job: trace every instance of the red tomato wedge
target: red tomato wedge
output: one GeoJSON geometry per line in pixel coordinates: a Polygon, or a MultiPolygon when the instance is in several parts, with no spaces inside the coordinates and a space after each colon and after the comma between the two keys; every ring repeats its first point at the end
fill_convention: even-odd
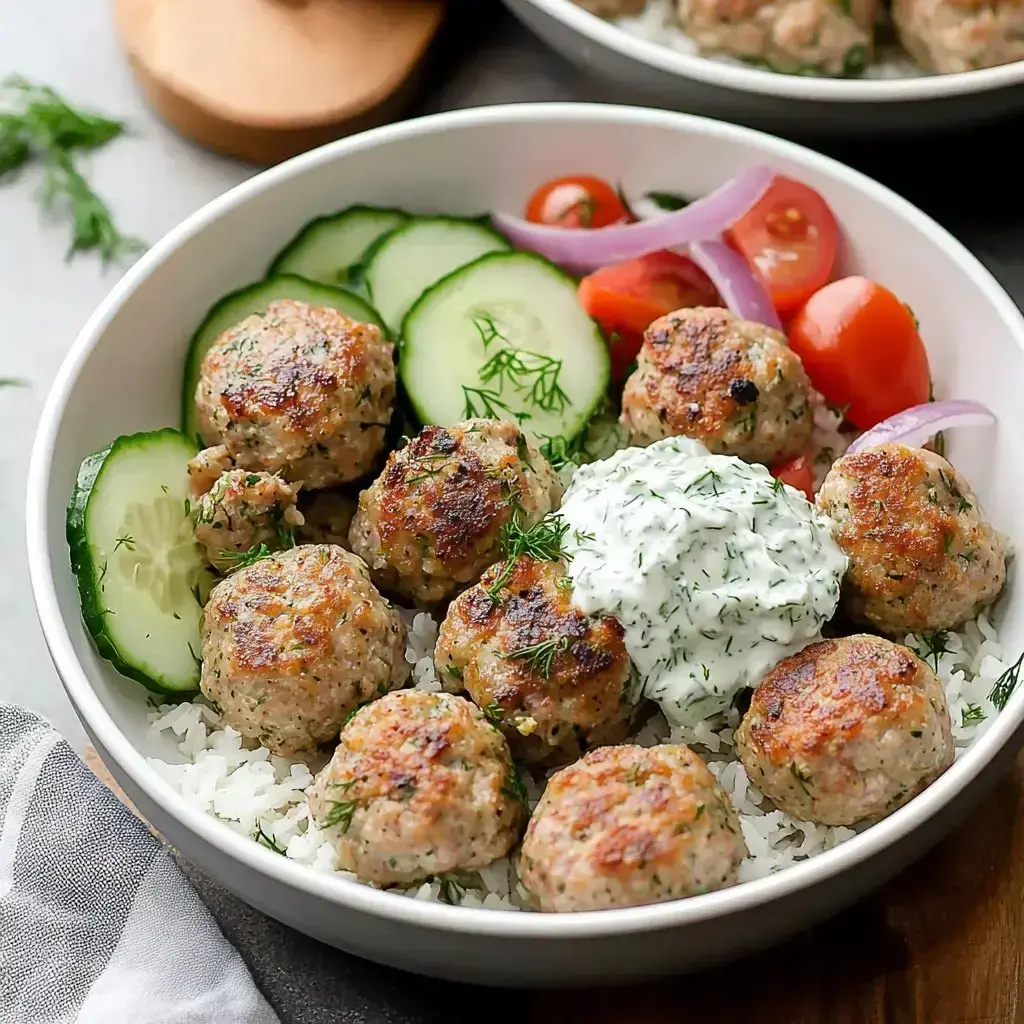
{"type": "Polygon", "coordinates": [[[620,194],[607,182],[592,176],[576,175],[551,180],[540,187],[528,200],[525,219],[533,223],[570,228],[599,228],[630,220],[630,214],[620,194]]]}
{"type": "Polygon", "coordinates": [[[827,203],[815,190],[795,180],[777,176],[760,200],[727,230],[726,239],[747,261],[764,282],[779,314],[784,317],[797,309],[828,281],[835,264],[839,240],[839,226],[827,203]]]}
{"type": "Polygon", "coordinates": [[[771,467],[771,474],[782,482],[804,493],[808,500],[814,501],[813,485],[814,481],[813,467],[810,457],[805,454],[792,460],[771,467]]]}
{"type": "Polygon", "coordinates": [[[689,257],[662,250],[633,260],[604,267],[583,278],[578,287],[578,299],[583,309],[610,335],[614,336],[612,345],[613,371],[624,371],[639,352],[643,332],[651,322],[677,309],[695,306],[721,305],[721,299],[710,279],[689,257]]]}
{"type": "Polygon", "coordinates": [[[913,312],[885,287],[862,277],[849,277],[825,286],[810,299],[788,325],[789,346],[800,356],[813,384],[833,406],[845,409],[845,418],[863,431],[904,409],[929,401],[930,373],[927,355],[913,312]]]}

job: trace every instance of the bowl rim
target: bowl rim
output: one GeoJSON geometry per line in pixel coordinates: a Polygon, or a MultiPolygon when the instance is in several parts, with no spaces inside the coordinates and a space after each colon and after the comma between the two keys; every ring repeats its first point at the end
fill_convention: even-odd
{"type": "Polygon", "coordinates": [[[665,45],[639,38],[581,8],[572,0],[504,0],[511,6],[529,4],[586,38],[624,57],[674,75],[724,89],[801,101],[852,103],[896,103],[948,99],[1007,88],[1024,83],[1024,60],[998,66],[962,72],[887,79],[844,79],[791,75],[718,61],[703,56],[683,54],[665,45]]]}
{"type": "MultiPolygon", "coordinates": [[[[879,854],[933,817],[975,779],[1013,737],[1024,718],[1024,687],[1020,687],[988,730],[929,788],[891,816],[839,846],[772,875],[715,892],[676,901],[631,908],[563,914],[520,913],[460,907],[400,896],[319,872],[268,850],[191,804],[152,768],[106,712],[77,656],[59,606],[47,526],[51,461],[65,408],[82,367],[129,296],[165,259],[216,219],[287,180],[360,151],[402,139],[441,133],[448,129],[564,121],[668,128],[691,138],[723,138],[756,149],[764,158],[781,157],[797,161],[855,188],[911,225],[955,260],[978,285],[1024,351],[1024,317],[994,277],[960,242],[916,207],[862,173],[804,147],[755,130],[675,112],[603,104],[537,103],[490,106],[437,114],[385,126],[320,147],[252,177],[206,204],[172,229],[129,269],[89,318],[62,362],[45,402],[30,459],[26,507],[26,535],[32,592],[47,647],[69,698],[96,743],[153,803],[213,850],[266,878],[337,905],[401,924],[470,935],[525,939],[595,938],[672,929],[747,911],[816,885],[879,854]]],[[[53,496],[64,508],[65,495],[53,496]]]]}

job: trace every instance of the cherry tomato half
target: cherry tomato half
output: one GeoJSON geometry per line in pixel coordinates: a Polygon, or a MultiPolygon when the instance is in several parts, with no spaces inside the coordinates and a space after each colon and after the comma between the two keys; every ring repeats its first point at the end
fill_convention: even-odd
{"type": "Polygon", "coordinates": [[[613,337],[611,349],[613,360],[613,375],[630,364],[639,351],[643,332],[651,322],[677,309],[695,306],[720,305],[722,300],[710,279],[690,258],[670,251],[658,251],[636,259],[601,268],[580,280],[577,297],[583,309],[613,337]]]}
{"type": "Polygon", "coordinates": [[[787,328],[791,348],[800,356],[813,384],[832,405],[846,409],[846,418],[863,431],[904,409],[929,401],[930,375],[927,355],[913,312],[888,289],[863,277],[848,277],[821,288],[795,316],[787,328]]]}
{"type": "Polygon", "coordinates": [[[525,219],[533,223],[570,228],[599,228],[630,220],[630,214],[619,193],[607,182],[593,176],[575,175],[552,180],[541,186],[528,200],[525,219]]]}
{"type": "Polygon", "coordinates": [[[808,185],[777,175],[759,201],[727,230],[726,238],[763,280],[780,315],[785,316],[797,309],[829,280],[835,263],[840,231],[833,213],[823,198],[808,185]]]}
{"type": "Polygon", "coordinates": [[[814,481],[814,473],[810,456],[802,455],[794,459],[771,467],[771,474],[784,483],[804,493],[808,500],[813,501],[814,497],[813,485],[814,481]]]}

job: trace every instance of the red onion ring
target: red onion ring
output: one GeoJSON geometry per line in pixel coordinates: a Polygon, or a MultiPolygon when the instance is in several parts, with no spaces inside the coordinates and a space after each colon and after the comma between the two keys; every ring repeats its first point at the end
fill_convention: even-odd
{"type": "Polygon", "coordinates": [[[760,279],[752,272],[744,258],[722,241],[715,239],[694,242],[689,248],[690,256],[712,281],[731,312],[741,318],[760,323],[781,331],[782,325],[769,294],[760,279]]]}
{"type": "Polygon", "coordinates": [[[597,229],[565,228],[533,224],[505,213],[493,213],[491,222],[514,246],[536,252],[555,262],[578,271],[589,270],[639,257],[653,251],[681,246],[707,238],[716,238],[759,200],[774,178],[774,171],[766,165],[752,165],[710,194],[673,213],[636,223],[615,225],[597,229]]]}
{"type": "Polygon", "coordinates": [[[898,413],[864,432],[849,445],[848,452],[853,453],[868,447],[897,441],[912,447],[919,447],[943,430],[965,426],[986,426],[996,423],[996,416],[983,404],[967,400],[945,400],[915,406],[898,413]]]}

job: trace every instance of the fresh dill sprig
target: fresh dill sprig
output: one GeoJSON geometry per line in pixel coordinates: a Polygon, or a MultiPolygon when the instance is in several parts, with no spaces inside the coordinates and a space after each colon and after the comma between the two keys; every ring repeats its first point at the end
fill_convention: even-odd
{"type": "Polygon", "coordinates": [[[285,849],[278,844],[275,839],[267,834],[263,829],[261,824],[257,823],[251,837],[260,845],[262,845],[281,855],[285,855],[285,849]]]}
{"type": "Polygon", "coordinates": [[[496,727],[500,727],[503,722],[504,716],[504,709],[497,701],[493,701],[480,709],[483,713],[490,723],[496,727]]]}
{"type": "Polygon", "coordinates": [[[555,656],[567,650],[569,641],[566,636],[547,639],[539,643],[508,652],[498,652],[498,656],[503,659],[516,659],[524,661],[527,665],[536,671],[546,680],[550,677],[555,656]]]}
{"type": "Polygon", "coordinates": [[[952,652],[948,645],[950,637],[949,630],[939,629],[932,632],[918,634],[923,645],[923,649],[916,649],[919,656],[926,661],[931,658],[935,673],[939,672],[939,661],[942,655],[952,652]]]}
{"type": "MultiPolygon", "coordinates": [[[[331,802],[329,809],[323,820],[322,827],[327,828],[338,825],[343,833],[348,831],[354,814],[358,806],[358,800],[336,800],[331,802]]],[[[355,784],[357,780],[353,779],[340,783],[332,783],[333,788],[339,789],[343,793],[347,793],[355,784]]]]}
{"type": "Polygon", "coordinates": [[[509,770],[504,785],[500,788],[503,794],[521,803],[524,807],[528,807],[528,794],[518,765],[513,759],[509,766],[509,770]]]}
{"type": "Polygon", "coordinates": [[[219,557],[230,565],[235,570],[253,565],[259,561],[268,557],[273,553],[265,543],[253,546],[243,552],[225,550],[219,551],[219,557]]]}
{"type": "Polygon", "coordinates": [[[983,721],[987,717],[980,706],[969,703],[966,708],[962,709],[961,716],[961,721],[962,727],[966,727],[967,725],[983,721]]]}
{"type": "Polygon", "coordinates": [[[73,109],[55,90],[14,75],[0,84],[0,103],[5,108],[0,113],[0,179],[16,172],[33,160],[41,162],[45,173],[40,197],[44,210],[56,214],[63,213],[70,219],[73,235],[65,258],[70,258],[79,252],[97,250],[105,266],[145,247],[143,243],[120,232],[108,207],[92,188],[75,163],[76,154],[98,149],[125,132],[124,122],[73,109]]]}
{"type": "Polygon", "coordinates": [[[1002,673],[995,682],[989,694],[989,699],[999,711],[1003,711],[1018,683],[1022,666],[1024,662],[1024,652],[1015,663],[1002,673]]]}
{"type": "Polygon", "coordinates": [[[496,419],[503,419],[505,414],[512,416],[519,422],[530,417],[525,413],[514,413],[509,405],[505,402],[496,390],[484,388],[473,388],[463,384],[464,406],[463,413],[465,419],[481,418],[496,419]]]}
{"type": "Polygon", "coordinates": [[[558,513],[553,513],[529,528],[524,525],[525,514],[518,502],[513,502],[509,520],[503,525],[500,536],[500,545],[505,561],[499,574],[486,589],[487,596],[496,604],[501,600],[500,594],[513,575],[516,562],[520,555],[526,555],[541,561],[556,561],[564,557],[563,540],[570,526],[558,513]]]}

